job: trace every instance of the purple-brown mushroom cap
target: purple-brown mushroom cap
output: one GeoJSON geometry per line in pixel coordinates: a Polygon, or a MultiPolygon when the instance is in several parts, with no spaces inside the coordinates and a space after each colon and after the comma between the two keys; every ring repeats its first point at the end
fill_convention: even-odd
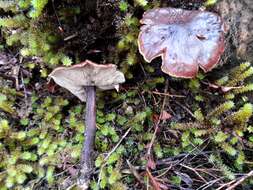
{"type": "Polygon", "coordinates": [[[144,13],[141,23],[143,24],[138,39],[139,51],[147,62],[151,62],[155,58],[161,56],[162,58],[162,64],[161,68],[163,72],[175,77],[192,78],[197,75],[199,67],[207,72],[214,68],[218,63],[221,55],[224,51],[224,25],[220,17],[215,13],[203,11],[194,11],[172,8],[159,8],[155,9],[152,9],[144,13]]]}

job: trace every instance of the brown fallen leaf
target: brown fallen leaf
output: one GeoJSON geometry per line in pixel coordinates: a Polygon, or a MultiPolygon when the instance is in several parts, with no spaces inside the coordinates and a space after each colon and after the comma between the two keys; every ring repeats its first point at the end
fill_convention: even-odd
{"type": "Polygon", "coordinates": [[[156,164],[151,156],[148,156],[146,167],[152,169],[152,170],[156,168],[156,164]]]}
{"type": "Polygon", "coordinates": [[[149,177],[152,187],[153,185],[154,190],[163,190],[160,188],[160,184],[157,180],[151,173],[149,170],[150,169],[146,169],[147,176],[149,177]]]}
{"type": "Polygon", "coordinates": [[[167,112],[163,110],[160,117],[161,120],[167,120],[172,118],[172,115],[167,112]]]}

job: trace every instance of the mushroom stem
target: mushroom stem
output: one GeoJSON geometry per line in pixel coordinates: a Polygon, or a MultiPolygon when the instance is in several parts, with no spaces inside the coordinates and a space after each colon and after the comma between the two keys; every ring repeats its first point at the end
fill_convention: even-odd
{"type": "Polygon", "coordinates": [[[92,167],[92,160],[91,158],[94,151],[94,145],[96,129],[96,102],[95,97],[96,99],[96,93],[95,86],[88,86],[86,87],[85,87],[87,99],[86,104],[86,108],[85,123],[86,125],[85,138],[82,155],[82,159],[81,161],[85,163],[92,167]]]}
{"type": "Polygon", "coordinates": [[[95,86],[87,86],[85,87],[86,95],[86,106],[85,123],[86,127],[85,134],[85,140],[84,140],[82,152],[81,157],[81,168],[80,172],[81,174],[79,180],[79,184],[82,185],[86,185],[89,181],[90,176],[92,172],[94,159],[93,161],[94,145],[96,129],[96,91],[95,86]]]}

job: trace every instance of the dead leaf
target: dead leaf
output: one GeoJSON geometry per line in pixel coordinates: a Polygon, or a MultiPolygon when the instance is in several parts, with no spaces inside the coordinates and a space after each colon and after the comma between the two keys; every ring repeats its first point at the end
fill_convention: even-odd
{"type": "Polygon", "coordinates": [[[46,87],[50,93],[55,93],[56,84],[52,81],[54,80],[49,80],[49,81],[46,85],[46,87]]]}
{"type": "Polygon", "coordinates": [[[157,180],[151,173],[148,169],[146,171],[148,177],[149,177],[152,187],[153,185],[154,190],[161,190],[160,185],[160,184],[157,180]]]}
{"type": "Polygon", "coordinates": [[[152,120],[155,124],[156,123],[159,121],[159,115],[157,114],[152,114],[152,120]]]}
{"type": "Polygon", "coordinates": [[[165,111],[162,111],[160,118],[162,120],[167,120],[172,118],[172,115],[165,111]]]}
{"type": "Polygon", "coordinates": [[[156,164],[153,159],[153,157],[152,159],[150,155],[148,158],[147,165],[146,166],[151,169],[152,169],[152,170],[156,168],[156,164]]]}

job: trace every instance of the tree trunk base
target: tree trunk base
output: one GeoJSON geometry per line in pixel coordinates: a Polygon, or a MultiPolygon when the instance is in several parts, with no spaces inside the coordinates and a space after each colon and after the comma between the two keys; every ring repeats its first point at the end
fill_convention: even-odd
{"type": "MultiPolygon", "coordinates": [[[[253,6],[253,1],[251,0],[220,0],[216,7],[218,13],[220,14],[224,21],[228,30],[227,42],[228,46],[234,46],[232,47],[228,47],[229,49],[234,51],[237,57],[242,60],[247,61],[253,62],[253,6]]],[[[231,55],[231,50],[230,53],[231,55]]]]}

